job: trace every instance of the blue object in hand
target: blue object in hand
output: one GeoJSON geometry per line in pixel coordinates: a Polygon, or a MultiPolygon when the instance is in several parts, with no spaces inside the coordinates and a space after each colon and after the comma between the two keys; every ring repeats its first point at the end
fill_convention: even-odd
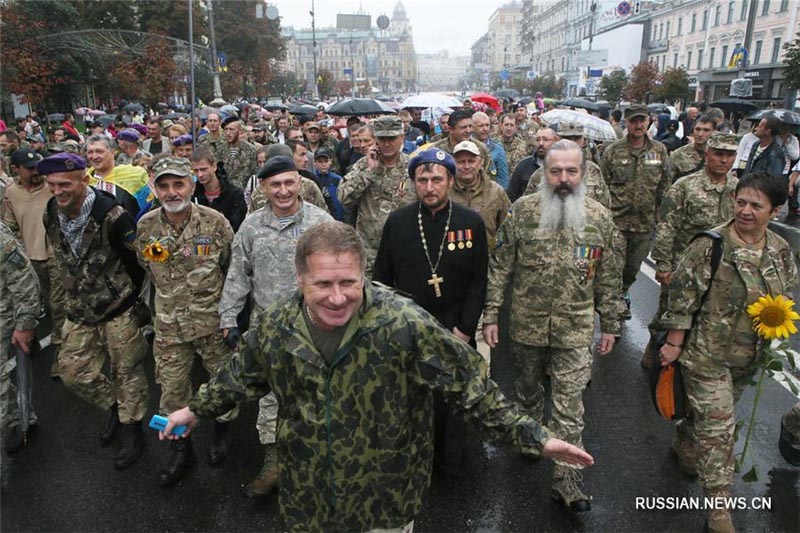
{"type": "MultiPolygon", "coordinates": [[[[168,423],[168,418],[155,414],[151,419],[149,423],[149,427],[159,431],[163,431],[166,427],[168,423]]],[[[186,431],[187,427],[186,425],[177,426],[172,428],[171,435],[182,436],[185,431],[186,431]]]]}

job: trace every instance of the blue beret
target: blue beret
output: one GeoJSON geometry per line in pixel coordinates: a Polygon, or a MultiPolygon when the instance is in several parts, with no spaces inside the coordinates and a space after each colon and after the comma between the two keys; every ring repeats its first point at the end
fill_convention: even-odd
{"type": "Polygon", "coordinates": [[[441,165],[445,167],[451,175],[455,176],[456,172],[456,168],[455,161],[452,155],[438,148],[430,148],[418,153],[413,157],[409,163],[408,170],[409,177],[413,180],[415,179],[415,171],[418,166],[425,163],[432,163],[441,165]]]}
{"type": "Polygon", "coordinates": [[[64,152],[55,154],[44,159],[39,162],[36,167],[38,174],[42,176],[55,173],[68,172],[75,170],[81,170],[86,169],[86,160],[78,155],[68,152],[64,152]]]}
{"type": "Polygon", "coordinates": [[[116,139],[135,143],[139,141],[140,137],[139,132],[134,129],[129,128],[125,129],[118,133],[116,139]]]}
{"type": "Polygon", "coordinates": [[[177,137],[172,141],[172,145],[176,147],[184,146],[186,145],[193,144],[192,134],[184,134],[177,137]]]}
{"type": "Polygon", "coordinates": [[[258,180],[266,179],[282,173],[298,170],[292,157],[282,155],[278,155],[268,159],[265,165],[260,170],[257,175],[258,180]]]}

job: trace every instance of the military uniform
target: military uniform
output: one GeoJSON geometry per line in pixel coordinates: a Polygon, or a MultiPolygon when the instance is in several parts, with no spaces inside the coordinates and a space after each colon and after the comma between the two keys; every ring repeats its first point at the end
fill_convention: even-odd
{"type": "MultiPolygon", "coordinates": [[[[224,342],[219,327],[218,303],[222,293],[225,276],[230,260],[230,250],[234,234],[229,222],[222,214],[208,207],[191,204],[189,217],[179,231],[169,223],[162,208],[148,212],[138,221],[138,235],[135,246],[139,261],[147,272],[155,287],[155,301],[153,354],[156,364],[156,378],[161,387],[160,411],[167,414],[186,405],[191,397],[190,373],[194,354],[199,354],[209,375],[214,376],[231,354],[224,342]],[[149,259],[144,250],[155,241],[159,241],[169,255],[164,262],[149,259]]],[[[230,413],[222,422],[235,418],[235,413],[230,413]]]]}
{"type": "MultiPolygon", "coordinates": [[[[605,181],[599,166],[592,161],[586,160],[586,171],[584,181],[584,186],[586,189],[586,195],[600,203],[608,209],[610,202],[608,187],[605,181]]],[[[535,193],[541,183],[544,176],[544,168],[540,166],[533,174],[529,180],[524,194],[527,195],[535,193]]]]}
{"type": "MultiPolygon", "coordinates": [[[[17,395],[17,389],[11,378],[11,373],[17,364],[12,352],[11,338],[14,331],[22,331],[35,330],[38,324],[39,310],[39,284],[37,275],[11,230],[0,222],[0,409],[0,429],[12,428],[20,425],[20,412],[17,395]]],[[[31,408],[29,422],[36,423],[36,416],[31,408]]]]}
{"type": "Polygon", "coordinates": [[[257,156],[258,149],[252,144],[241,139],[237,144],[238,153],[234,156],[231,150],[230,144],[226,143],[223,152],[223,157],[219,160],[223,162],[228,179],[232,184],[243,189],[249,177],[258,171],[257,156]]]}
{"type": "Polygon", "coordinates": [[[516,167],[520,160],[530,155],[531,155],[531,143],[526,135],[515,134],[509,142],[503,137],[500,138],[500,142],[505,150],[508,167],[509,177],[513,174],[516,167]]]}
{"type": "MultiPolygon", "coordinates": [[[[315,182],[307,178],[301,176],[300,198],[306,202],[322,209],[327,210],[327,205],[320,189],[315,182]]],[[[269,204],[269,200],[261,187],[257,185],[253,189],[250,197],[250,201],[248,209],[248,213],[252,213],[269,204]]]]}
{"type": "Polygon", "coordinates": [[[680,178],[696,172],[703,169],[705,162],[704,154],[705,148],[698,150],[696,144],[688,144],[677,149],[670,153],[667,162],[667,173],[671,183],[674,183],[680,178]]]}
{"type": "Polygon", "coordinates": [[[219,129],[217,135],[213,136],[210,132],[198,137],[197,147],[203,146],[211,150],[217,161],[225,161],[226,155],[229,155],[229,151],[228,144],[223,134],[222,129],[219,129]]]}
{"type": "Polygon", "coordinates": [[[723,256],[713,280],[710,281],[712,240],[700,237],[690,244],[681,257],[671,279],[667,309],[660,319],[665,329],[688,330],[680,358],[689,405],[690,416],[679,427],[680,434],[693,444],[697,459],[696,464],[702,485],[707,494],[729,488],[733,481],[734,463],[733,453],[735,418],[734,405],[755,372],[752,363],[761,357],[763,344],[758,338],[746,309],[764,294],[791,295],[798,282],[798,271],[793,252],[785,240],[767,229],[765,246],[760,249],[740,244],[733,239],[731,223],[715,228],[723,237],[723,256]],[[708,290],[704,305],[698,310],[701,297],[708,290]]]}
{"type": "Polygon", "coordinates": [[[422,507],[423,495],[429,483],[432,454],[431,389],[442,391],[451,402],[461,406],[494,436],[511,441],[526,453],[536,454],[549,439],[545,429],[520,413],[487,377],[487,367],[478,353],[442,329],[432,316],[408,300],[376,286],[366,286],[363,304],[348,324],[335,359],[329,365],[311,339],[299,293],[264,312],[246,337],[246,344],[219,375],[201,388],[188,407],[201,417],[215,416],[242,401],[256,399],[273,390],[278,398],[283,421],[277,434],[280,483],[279,504],[286,530],[366,530],[397,527],[412,520],[422,507]]]}
{"type": "Polygon", "coordinates": [[[553,416],[548,426],[555,436],[582,447],[583,411],[582,393],[590,378],[595,311],[599,312],[601,332],[609,334],[618,334],[618,298],[620,287],[620,273],[613,249],[617,231],[607,209],[593,199],[585,198],[585,228],[579,234],[572,230],[547,231],[539,228],[541,213],[541,192],[521,198],[513,204],[510,214],[499,230],[496,249],[490,257],[486,307],[484,311],[484,324],[497,324],[507,285],[512,285],[509,333],[512,343],[512,356],[520,374],[516,384],[517,397],[525,410],[538,421],[543,420],[545,371],[549,364],[552,387],[553,416]]]}
{"type": "Polygon", "coordinates": [[[486,178],[482,169],[476,183],[472,188],[462,187],[457,178],[448,194],[449,198],[459,204],[466,206],[479,213],[484,222],[489,251],[494,249],[495,237],[498,229],[507,216],[511,203],[502,187],[496,183],[486,178]]]}
{"type": "Polygon", "coordinates": [[[622,294],[626,293],[635,280],[642,262],[649,252],[650,244],[650,235],[655,225],[656,211],[670,184],[666,171],[667,151],[663,144],[645,137],[643,148],[633,149],[626,137],[610,144],[604,152],[599,166],[608,186],[610,198],[609,207],[620,235],[619,249],[623,266],[622,276],[622,294]]]}

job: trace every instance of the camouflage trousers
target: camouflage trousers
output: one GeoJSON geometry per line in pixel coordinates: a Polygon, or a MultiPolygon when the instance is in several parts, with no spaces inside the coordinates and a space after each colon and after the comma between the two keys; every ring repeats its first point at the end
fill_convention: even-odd
{"type": "Polygon", "coordinates": [[[783,417],[782,422],[787,431],[794,441],[800,442],[800,402],[797,402],[783,417]]]}
{"type": "Polygon", "coordinates": [[[66,317],[64,309],[64,302],[65,294],[62,279],[60,272],[56,266],[54,258],[44,261],[31,261],[40,283],[42,305],[49,307],[50,316],[53,323],[53,329],[51,335],[51,344],[58,346],[62,341],[62,330],[66,317]]]}
{"type": "MultiPolygon", "coordinates": [[[[0,429],[12,428],[20,425],[20,410],[18,398],[18,390],[12,378],[13,371],[16,367],[16,358],[12,356],[11,334],[0,339],[0,429]]],[[[34,424],[38,421],[32,403],[32,395],[29,404],[29,423],[34,424]]]]}
{"type": "Polygon", "coordinates": [[[657,311],[648,326],[651,335],[660,330],[664,329],[661,325],[661,317],[667,308],[669,289],[669,284],[661,284],[660,288],[659,303],[657,311]]]}
{"type": "Polygon", "coordinates": [[[622,292],[624,296],[635,281],[641,267],[642,263],[649,253],[651,236],[650,233],[645,233],[625,231],[618,231],[618,243],[615,247],[622,256],[619,260],[621,261],[622,271],[622,292]]]}
{"type": "Polygon", "coordinates": [[[584,406],[582,396],[591,375],[592,353],[590,348],[558,348],[533,346],[512,342],[511,347],[512,359],[518,375],[515,385],[516,396],[522,410],[540,423],[543,423],[545,400],[545,375],[549,365],[550,373],[552,409],[551,419],[546,424],[554,436],[583,449],[582,440],[584,406]]]}
{"type": "Polygon", "coordinates": [[[682,375],[689,405],[690,416],[677,426],[681,437],[693,443],[697,461],[696,465],[702,486],[706,492],[731,487],[734,471],[734,451],[735,405],[753,373],[745,368],[689,369],[682,365],[682,375]]]}
{"type": "Polygon", "coordinates": [[[265,445],[276,443],[276,428],[279,409],[279,405],[276,396],[271,392],[259,400],[259,410],[256,424],[256,428],[258,432],[260,442],[265,445]]]}
{"type": "Polygon", "coordinates": [[[144,417],[147,406],[147,383],[142,362],[147,352],[147,343],[137,327],[133,310],[129,309],[121,315],[110,320],[96,324],[77,324],[68,319],[64,322],[62,347],[59,354],[60,376],[68,389],[86,401],[102,409],[108,409],[118,403],[119,420],[124,424],[140,420],[144,417]],[[107,356],[110,360],[110,377],[103,374],[103,366],[107,356]]]}
{"type": "MultiPolygon", "coordinates": [[[[211,377],[215,376],[229,359],[232,353],[223,341],[221,332],[182,343],[166,344],[159,336],[157,328],[153,348],[156,370],[156,380],[161,386],[160,413],[167,415],[188,405],[192,395],[191,377],[190,375],[195,354],[199,355],[206,370],[211,377]]],[[[235,419],[238,414],[238,407],[218,417],[217,421],[226,422],[235,419]]]]}

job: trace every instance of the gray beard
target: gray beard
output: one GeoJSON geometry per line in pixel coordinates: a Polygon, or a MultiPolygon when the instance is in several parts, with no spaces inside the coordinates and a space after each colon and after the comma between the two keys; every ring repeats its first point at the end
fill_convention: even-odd
{"type": "Polygon", "coordinates": [[[539,227],[545,231],[555,231],[567,229],[582,233],[585,225],[585,213],[584,204],[585,188],[582,182],[573,192],[562,199],[543,181],[539,188],[541,195],[541,216],[539,227]]]}
{"type": "Polygon", "coordinates": [[[163,209],[167,212],[171,214],[175,214],[180,213],[187,209],[191,206],[192,202],[191,198],[187,198],[180,204],[176,207],[166,204],[162,204],[163,209]]]}

